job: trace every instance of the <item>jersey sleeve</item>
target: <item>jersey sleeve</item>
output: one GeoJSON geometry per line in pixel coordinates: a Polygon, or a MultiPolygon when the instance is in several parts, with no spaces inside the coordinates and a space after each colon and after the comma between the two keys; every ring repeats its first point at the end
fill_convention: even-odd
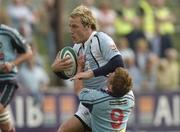
{"type": "Polygon", "coordinates": [[[128,109],[126,108],[132,109],[134,107],[135,103],[135,98],[132,90],[128,92],[122,99],[126,99],[127,103],[126,105],[122,105],[122,109],[128,109]]]}
{"type": "Polygon", "coordinates": [[[83,105],[88,109],[89,109],[90,112],[92,112],[93,106],[93,101],[95,96],[94,95],[94,90],[86,89],[88,88],[83,88],[81,92],[80,93],[79,98],[82,105],[83,105]]]}
{"type": "Polygon", "coordinates": [[[28,49],[27,41],[23,38],[19,32],[15,31],[14,33],[13,31],[13,40],[12,38],[13,43],[13,47],[18,50],[16,51],[19,53],[25,53],[28,49]]]}
{"type": "Polygon", "coordinates": [[[98,36],[99,36],[100,44],[100,48],[103,58],[108,61],[113,57],[117,55],[121,55],[120,54],[118,50],[114,41],[113,41],[111,37],[104,33],[100,32],[98,36]]]}
{"type": "Polygon", "coordinates": [[[96,95],[95,90],[85,88],[84,87],[80,93],[79,98],[81,102],[82,103],[86,103],[93,104],[93,100],[94,100],[96,96],[95,93],[96,95]]]}
{"type": "Polygon", "coordinates": [[[13,43],[13,48],[15,48],[16,49],[18,53],[25,53],[27,50],[28,49],[27,42],[17,30],[12,28],[5,25],[2,25],[1,27],[4,33],[10,36],[11,37],[12,45],[13,43]]]}

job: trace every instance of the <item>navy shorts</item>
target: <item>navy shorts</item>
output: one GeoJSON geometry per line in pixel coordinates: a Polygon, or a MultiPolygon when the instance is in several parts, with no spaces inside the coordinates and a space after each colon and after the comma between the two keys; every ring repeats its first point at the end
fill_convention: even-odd
{"type": "Polygon", "coordinates": [[[13,97],[18,87],[18,85],[16,81],[14,80],[9,80],[5,81],[0,81],[0,103],[5,107],[9,104],[13,97]]]}

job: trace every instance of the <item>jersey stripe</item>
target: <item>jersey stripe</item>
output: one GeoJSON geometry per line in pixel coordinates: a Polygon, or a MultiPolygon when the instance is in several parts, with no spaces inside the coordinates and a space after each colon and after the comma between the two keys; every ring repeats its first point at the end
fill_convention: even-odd
{"type": "MultiPolygon", "coordinates": [[[[121,98],[124,99],[128,99],[134,101],[134,98],[130,97],[125,97],[127,96],[119,98],[118,96],[118,98],[116,97],[112,98],[112,96],[109,96],[101,98],[94,100],[79,100],[82,101],[84,103],[93,104],[97,104],[110,100],[114,100],[121,99],[121,98]]],[[[123,101],[124,100],[122,100],[122,101],[123,101]]]]}
{"type": "Polygon", "coordinates": [[[91,49],[91,44],[90,47],[90,53],[98,67],[99,68],[100,67],[98,62],[94,56],[91,49]]]}
{"type": "Polygon", "coordinates": [[[15,35],[12,31],[4,29],[1,29],[1,31],[4,31],[0,33],[1,34],[7,35],[11,37],[15,40],[16,40],[17,45],[19,43],[23,44],[23,43],[20,38],[15,35]]]}
{"type": "Polygon", "coordinates": [[[102,49],[101,49],[99,37],[97,35],[97,33],[93,36],[97,38],[100,51],[102,54],[102,49]]]}

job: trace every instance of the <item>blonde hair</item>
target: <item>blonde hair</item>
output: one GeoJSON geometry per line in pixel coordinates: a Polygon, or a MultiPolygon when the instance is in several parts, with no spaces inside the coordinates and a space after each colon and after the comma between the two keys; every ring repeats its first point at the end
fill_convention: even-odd
{"type": "Polygon", "coordinates": [[[128,93],[132,88],[132,79],[127,70],[123,68],[119,67],[120,68],[116,68],[115,73],[113,77],[111,82],[109,83],[112,85],[112,89],[113,95],[120,97],[121,97],[128,93]]]}
{"type": "Polygon", "coordinates": [[[81,6],[76,7],[72,12],[70,15],[70,17],[75,18],[76,17],[80,17],[82,23],[84,27],[86,26],[90,26],[92,30],[97,30],[96,20],[93,16],[91,11],[85,6],[83,5],[79,5],[81,6]]]}

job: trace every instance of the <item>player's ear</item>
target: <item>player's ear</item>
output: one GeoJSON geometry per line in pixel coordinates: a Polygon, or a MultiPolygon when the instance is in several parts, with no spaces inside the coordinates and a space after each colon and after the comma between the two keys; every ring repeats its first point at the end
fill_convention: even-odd
{"type": "Polygon", "coordinates": [[[112,92],[112,85],[110,83],[108,86],[108,91],[112,92]]]}

